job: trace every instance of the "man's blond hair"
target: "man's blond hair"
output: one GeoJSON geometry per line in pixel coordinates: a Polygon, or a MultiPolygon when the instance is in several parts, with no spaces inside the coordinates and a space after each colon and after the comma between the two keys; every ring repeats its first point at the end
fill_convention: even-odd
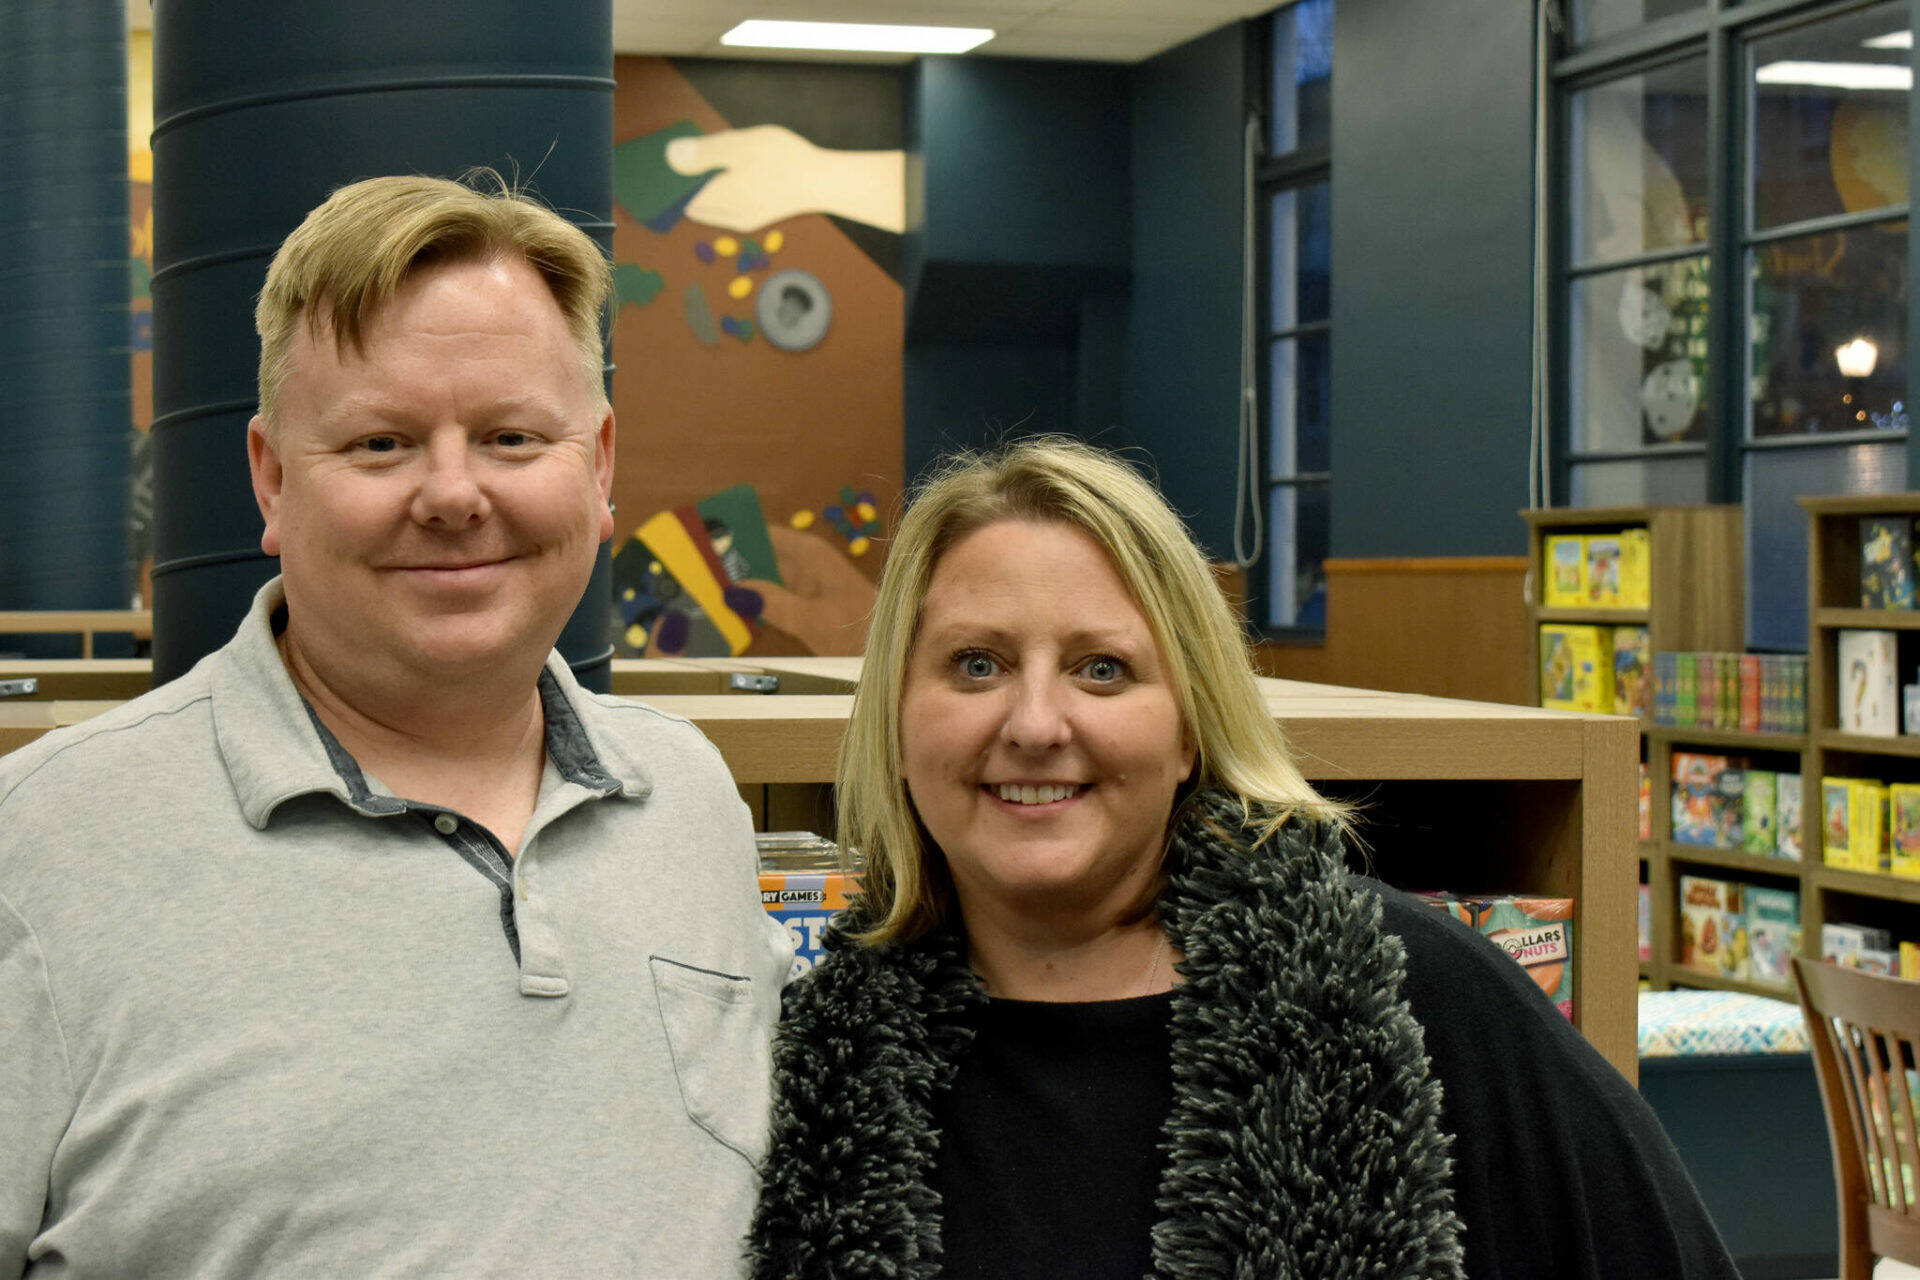
{"type": "Polygon", "coordinates": [[[254,313],[261,346],[258,382],[261,415],[271,431],[296,334],[303,322],[316,343],[330,327],[338,352],[361,351],[368,326],[414,271],[438,263],[521,257],[542,276],[562,312],[579,353],[582,372],[596,399],[604,397],[601,318],[612,289],[611,269],[597,246],[584,232],[488,170],[468,177],[489,180],[499,188],[491,195],[463,182],[423,176],[381,176],[342,186],[306,216],[275,253],[254,313]]]}
{"type": "Polygon", "coordinates": [[[1197,787],[1219,788],[1240,798],[1250,817],[1269,833],[1294,815],[1346,826],[1349,807],[1316,794],[1300,772],[1256,682],[1246,638],[1204,558],[1177,515],[1147,480],[1116,456],[1065,437],[1024,441],[987,455],[963,454],[951,460],[919,491],[897,531],[882,578],[838,771],[838,840],[863,858],[869,944],[912,941],[948,918],[954,904],[944,859],[916,815],[902,773],[901,698],[926,596],[939,559],[973,531],[1007,520],[1068,525],[1087,534],[1107,553],[1162,652],[1183,725],[1198,748],[1195,773],[1176,801],[1197,787]]]}

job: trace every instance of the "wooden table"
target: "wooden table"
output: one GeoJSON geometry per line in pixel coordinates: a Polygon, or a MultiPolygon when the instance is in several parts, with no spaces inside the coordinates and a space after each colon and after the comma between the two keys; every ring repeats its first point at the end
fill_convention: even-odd
{"type": "MultiPolygon", "coordinates": [[[[1361,845],[1355,857],[1380,878],[1405,888],[1572,897],[1575,901],[1575,1008],[1578,1027],[1629,1080],[1636,1079],[1637,725],[1630,720],[1277,680],[1261,681],[1269,705],[1297,751],[1302,770],[1315,785],[1361,805],[1361,845]]],[[[831,830],[830,788],[859,659],[790,658],[763,660],[636,660],[614,664],[616,689],[646,690],[646,702],[692,720],[717,745],[764,828],[831,830]],[[725,691],[734,673],[780,675],[782,693],[766,695],[725,691]]],[[[0,752],[117,705],[113,700],[0,701],[0,752]]]]}
{"type": "Polygon", "coordinates": [[[42,635],[79,634],[82,640],[82,659],[92,659],[95,633],[127,633],[138,639],[150,639],[152,628],[152,611],[144,610],[56,610],[0,611],[0,634],[42,635]]]}

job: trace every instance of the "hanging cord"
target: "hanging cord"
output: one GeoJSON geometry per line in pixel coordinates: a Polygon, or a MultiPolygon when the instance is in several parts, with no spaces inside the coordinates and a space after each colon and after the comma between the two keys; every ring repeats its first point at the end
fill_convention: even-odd
{"type": "Polygon", "coordinates": [[[1550,354],[1548,327],[1550,282],[1548,270],[1551,226],[1548,214],[1550,160],[1547,135],[1549,107],[1552,34],[1563,29],[1564,22],[1557,0],[1539,0],[1535,15],[1534,104],[1533,135],[1534,146],[1531,369],[1530,374],[1529,507],[1538,509],[1551,499],[1551,481],[1546,406],[1550,354]]]}
{"type": "Polygon", "coordinates": [[[1249,114],[1243,135],[1243,229],[1241,362],[1235,492],[1234,543],[1235,566],[1248,570],[1260,559],[1263,549],[1264,530],[1256,448],[1257,396],[1255,317],[1256,294],[1255,163],[1262,139],[1258,116],[1249,114]],[[1251,549],[1243,540],[1251,513],[1251,549]]]}
{"type": "MultiPolygon", "coordinates": [[[[1565,29],[1557,0],[1539,0],[1535,10],[1536,41],[1534,62],[1532,308],[1530,387],[1530,428],[1528,462],[1528,508],[1541,509],[1551,498],[1551,481],[1546,406],[1549,365],[1549,256],[1551,224],[1548,214],[1550,161],[1547,135],[1549,107],[1552,35],[1565,29]]],[[[1530,563],[1523,579],[1523,598],[1530,603],[1535,599],[1537,566],[1530,563]]]]}

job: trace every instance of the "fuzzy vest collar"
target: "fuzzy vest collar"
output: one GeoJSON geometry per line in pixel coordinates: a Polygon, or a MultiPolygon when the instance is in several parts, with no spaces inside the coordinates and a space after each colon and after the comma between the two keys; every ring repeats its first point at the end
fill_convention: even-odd
{"type": "MultiPolygon", "coordinates": [[[[1170,1159],[1160,1187],[1153,1241],[1155,1275],[1170,1280],[1340,1280],[1364,1277],[1450,1280],[1463,1274],[1450,1182],[1450,1137],[1440,1129],[1440,1086],[1431,1078],[1419,1027],[1400,992],[1406,955],[1399,939],[1380,931],[1380,902],[1346,877],[1338,832],[1294,821],[1257,847],[1237,799],[1206,792],[1183,806],[1170,837],[1161,917],[1181,961],[1171,1017],[1174,1103],[1162,1131],[1170,1159]]],[[[861,948],[830,934],[831,956],[790,994],[776,1046],[774,1132],[749,1248],[756,1278],[932,1278],[939,1274],[939,1200],[928,1184],[939,1141],[930,1120],[934,1092],[947,1086],[970,1036],[965,1013],[985,998],[956,934],[946,930],[906,946],[861,948]]]]}

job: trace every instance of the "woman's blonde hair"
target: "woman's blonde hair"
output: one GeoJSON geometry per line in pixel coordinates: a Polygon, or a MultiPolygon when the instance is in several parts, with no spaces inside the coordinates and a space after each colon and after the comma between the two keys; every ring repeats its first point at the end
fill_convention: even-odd
{"type": "Polygon", "coordinates": [[[1183,720],[1199,750],[1191,786],[1218,788],[1238,796],[1271,832],[1294,814],[1345,824],[1346,806],[1317,795],[1302,776],[1257,686],[1244,633],[1187,529],[1150,483],[1114,455],[1068,438],[1048,437],[1021,442],[987,454],[963,454],[949,460],[918,490],[893,542],[876,601],[863,667],[840,757],[838,839],[864,859],[865,943],[910,942],[943,921],[951,909],[952,883],[913,808],[901,770],[900,709],[905,675],[934,569],[947,551],[978,529],[1008,520],[1070,525],[1090,535],[1108,554],[1162,651],[1183,720]]]}
{"type": "Polygon", "coordinates": [[[611,268],[591,238],[546,206],[512,188],[492,170],[475,170],[466,177],[498,188],[490,194],[464,182],[421,176],[384,176],[343,185],[309,213],[276,251],[256,306],[255,319],[261,345],[258,379],[261,416],[271,431],[297,328],[304,322],[316,342],[330,326],[338,351],[361,350],[365,329],[414,271],[436,263],[520,256],[540,274],[562,312],[579,353],[582,371],[595,398],[605,398],[600,321],[612,289],[611,268]]]}

